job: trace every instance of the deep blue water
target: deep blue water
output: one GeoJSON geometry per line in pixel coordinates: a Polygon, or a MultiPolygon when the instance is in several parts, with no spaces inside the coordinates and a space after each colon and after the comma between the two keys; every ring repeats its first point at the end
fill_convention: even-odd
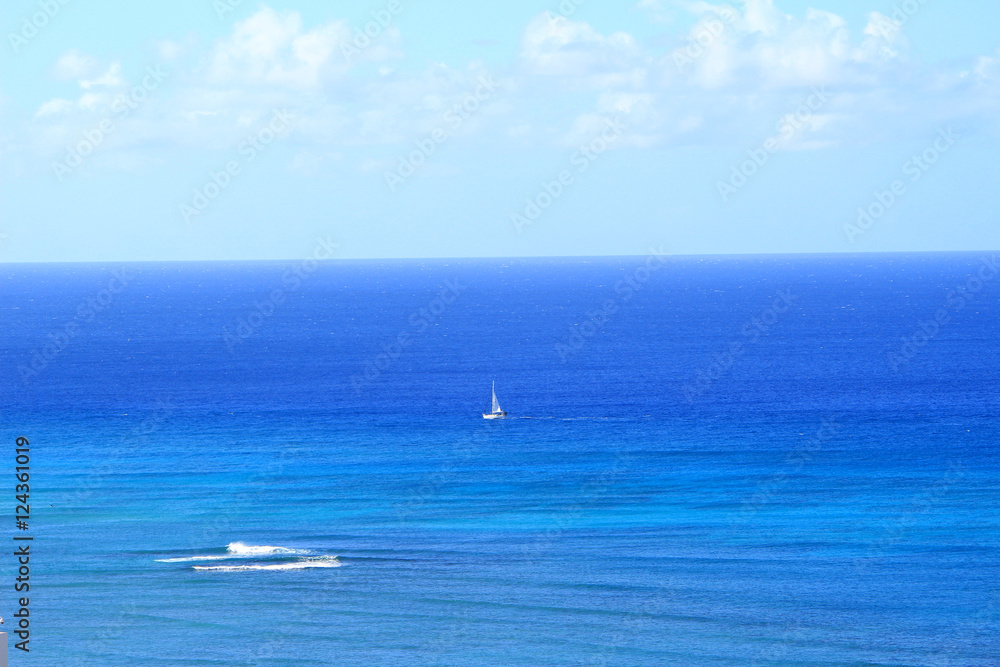
{"type": "MultiPolygon", "coordinates": [[[[644,258],[348,262],[325,263],[312,272],[295,263],[0,266],[3,442],[8,444],[8,545],[14,533],[32,535],[30,655],[12,649],[12,665],[647,665],[1000,666],[1000,419],[1000,277],[986,268],[993,254],[670,259],[664,266],[644,258]],[[31,442],[31,520],[28,534],[14,529],[14,439],[31,442]],[[485,422],[492,380],[509,420],[485,422]]],[[[0,559],[3,614],[12,630],[14,556],[0,559]]]]}

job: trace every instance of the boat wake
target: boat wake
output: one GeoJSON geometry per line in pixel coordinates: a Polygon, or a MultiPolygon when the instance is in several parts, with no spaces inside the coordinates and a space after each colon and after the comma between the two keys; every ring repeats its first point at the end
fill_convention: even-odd
{"type": "Polygon", "coordinates": [[[248,545],[241,542],[233,542],[228,545],[223,553],[156,559],[158,563],[195,563],[211,561],[231,561],[215,565],[192,565],[191,569],[203,571],[233,572],[248,571],[280,571],[340,567],[341,563],[337,556],[323,555],[311,550],[299,549],[277,546],[259,545],[248,545]],[[247,559],[255,561],[247,563],[247,559]]]}

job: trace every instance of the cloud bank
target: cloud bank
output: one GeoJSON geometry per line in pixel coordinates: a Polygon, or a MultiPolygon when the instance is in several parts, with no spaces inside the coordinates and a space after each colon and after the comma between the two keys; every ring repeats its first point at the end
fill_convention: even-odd
{"type": "MultiPolygon", "coordinates": [[[[345,19],[307,27],[298,13],[265,7],[234,25],[229,35],[201,48],[168,40],[158,43],[159,66],[169,72],[169,83],[149,92],[107,138],[106,162],[133,167],[165,145],[228,148],[280,108],[293,110],[299,119],[289,139],[303,147],[294,167],[316,172],[325,160],[352,146],[407,146],[441,125],[443,116],[467,99],[484,75],[498,82],[499,91],[460,130],[502,144],[573,146],[614,118],[629,128],[617,146],[638,149],[678,146],[754,144],[783,125],[808,97],[822,89],[824,104],[810,113],[780,147],[787,150],[810,150],[916,136],[942,124],[959,124],[967,130],[995,133],[1000,89],[1000,54],[987,54],[966,63],[926,64],[911,58],[904,30],[910,15],[898,8],[892,16],[871,12],[866,25],[853,28],[834,13],[809,9],[803,17],[785,14],[770,0],[746,0],[735,5],[683,2],[694,26],[652,46],[625,32],[604,34],[586,22],[547,12],[526,20],[515,60],[489,72],[481,62],[415,68],[407,59],[404,39],[390,12],[373,26],[355,29],[345,19]],[[136,159],[112,159],[112,150],[136,159]]],[[[62,55],[51,69],[53,82],[75,81],[77,95],[54,96],[38,106],[23,137],[34,155],[57,156],[105,118],[115,118],[143,81],[145,62],[129,68],[73,50],[62,55]],[[123,69],[139,74],[129,81],[123,69]]],[[[644,0],[637,6],[654,20],[662,8],[656,0],[644,0]]],[[[374,158],[357,166],[372,171],[374,158]]]]}

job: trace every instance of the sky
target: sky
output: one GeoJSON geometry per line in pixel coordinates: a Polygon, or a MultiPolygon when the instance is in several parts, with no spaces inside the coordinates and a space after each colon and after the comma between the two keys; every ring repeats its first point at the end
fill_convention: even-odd
{"type": "Polygon", "coordinates": [[[394,0],[326,1],[175,0],[151,4],[106,0],[9,0],[0,26],[0,262],[297,259],[333,245],[342,258],[564,256],[573,255],[707,254],[996,250],[1000,243],[995,204],[1000,165],[1000,6],[993,0],[737,0],[729,4],[682,0],[510,0],[481,3],[394,0]]]}

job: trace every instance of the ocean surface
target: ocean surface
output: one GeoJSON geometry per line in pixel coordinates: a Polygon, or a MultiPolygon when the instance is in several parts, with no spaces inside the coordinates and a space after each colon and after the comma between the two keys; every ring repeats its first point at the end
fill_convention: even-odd
{"type": "Polygon", "coordinates": [[[3,629],[14,631],[16,565],[12,537],[31,535],[30,655],[10,647],[13,666],[363,665],[1000,666],[1000,277],[989,254],[913,255],[216,263],[0,266],[1,438],[6,445],[7,556],[0,558],[3,629]],[[28,531],[14,528],[15,438],[30,440],[30,518],[28,531]],[[484,421],[493,380],[507,420],[484,421]]]}

